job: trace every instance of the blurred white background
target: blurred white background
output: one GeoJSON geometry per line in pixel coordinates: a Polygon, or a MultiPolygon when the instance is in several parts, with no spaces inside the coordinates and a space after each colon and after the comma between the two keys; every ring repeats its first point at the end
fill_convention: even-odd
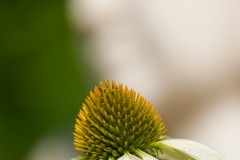
{"type": "Polygon", "coordinates": [[[89,48],[85,56],[95,71],[98,73],[100,82],[106,78],[120,82],[139,92],[157,108],[167,126],[168,130],[167,134],[172,137],[189,139],[198,141],[211,147],[223,154],[226,159],[236,160],[240,158],[240,124],[240,13],[240,1],[236,0],[207,0],[191,1],[187,0],[149,1],[104,0],[100,1],[92,0],[69,0],[68,9],[70,20],[76,33],[83,32],[87,35],[89,48]]]}

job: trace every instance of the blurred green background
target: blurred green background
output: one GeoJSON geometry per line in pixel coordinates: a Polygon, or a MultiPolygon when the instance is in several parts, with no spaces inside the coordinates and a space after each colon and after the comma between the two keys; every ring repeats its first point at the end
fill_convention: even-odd
{"type": "MultiPolygon", "coordinates": [[[[89,69],[89,64],[83,59],[83,51],[76,53],[76,48],[82,48],[74,45],[76,40],[84,42],[84,35],[74,35],[68,22],[66,11],[66,5],[64,0],[44,1],[30,1],[26,0],[18,1],[1,0],[0,5],[0,94],[0,159],[18,160],[25,159],[27,155],[38,139],[48,132],[56,126],[65,126],[69,131],[67,136],[72,137],[73,128],[77,114],[85,97],[93,87],[93,85],[96,85],[93,72],[89,69]]],[[[68,143],[72,144],[72,140],[68,143]]]]}

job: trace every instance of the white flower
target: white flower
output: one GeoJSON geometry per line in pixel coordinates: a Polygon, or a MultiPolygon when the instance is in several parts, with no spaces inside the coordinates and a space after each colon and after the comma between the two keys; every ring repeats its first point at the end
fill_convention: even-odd
{"type": "Polygon", "coordinates": [[[105,85],[101,82],[99,87],[95,87],[93,92],[86,98],[76,120],[74,136],[74,144],[77,150],[81,151],[82,153],[78,155],[78,158],[72,160],[85,160],[89,159],[93,160],[97,160],[101,159],[106,160],[224,160],[223,156],[206,146],[202,144],[193,141],[180,139],[167,139],[165,126],[160,116],[151,104],[133,90],[128,90],[128,87],[121,84],[117,85],[114,81],[110,84],[109,80],[105,80],[105,85]]]}

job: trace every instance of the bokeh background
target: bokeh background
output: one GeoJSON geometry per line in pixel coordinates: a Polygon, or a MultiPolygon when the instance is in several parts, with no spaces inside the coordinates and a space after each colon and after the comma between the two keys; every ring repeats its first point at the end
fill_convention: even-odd
{"type": "Polygon", "coordinates": [[[66,1],[62,0],[54,1],[30,1],[26,0],[20,1],[10,1],[4,0],[0,2],[0,46],[1,44],[0,55],[0,159],[23,159],[28,160],[47,159],[51,160],[58,159],[69,159],[75,156],[72,132],[77,114],[85,97],[96,83],[94,81],[95,76],[88,67],[89,66],[82,56],[81,51],[76,55],[76,48],[82,45],[76,43],[76,38],[79,42],[84,39],[84,35],[75,37],[70,27],[66,12],[66,1]]]}
{"type": "Polygon", "coordinates": [[[239,149],[240,145],[240,22],[240,3],[236,0],[226,1],[222,0],[180,1],[132,1],[118,0],[114,1],[108,0],[99,1],[93,0],[23,1],[13,1],[1,0],[0,6],[0,159],[41,160],[64,160],[74,158],[76,153],[73,144],[73,128],[77,114],[86,96],[93,87],[106,78],[120,82],[139,92],[154,105],[162,116],[168,130],[167,134],[172,137],[196,140],[213,148],[221,153],[228,159],[240,159],[239,149]]]}

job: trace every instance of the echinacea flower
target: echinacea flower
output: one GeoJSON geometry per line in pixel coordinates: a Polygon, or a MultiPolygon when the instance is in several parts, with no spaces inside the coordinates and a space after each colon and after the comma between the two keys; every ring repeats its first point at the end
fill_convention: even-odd
{"type": "Polygon", "coordinates": [[[127,86],[123,87],[122,84],[117,85],[113,80],[111,85],[109,80],[105,80],[105,86],[101,81],[99,87],[95,87],[93,92],[86,98],[76,120],[74,136],[74,144],[77,150],[81,151],[83,153],[77,155],[79,160],[174,160],[225,160],[219,153],[204,145],[193,141],[180,139],[170,139],[165,135],[166,129],[164,124],[161,120],[161,117],[149,102],[144,99],[140,94],[131,89],[129,90],[127,86]]]}

